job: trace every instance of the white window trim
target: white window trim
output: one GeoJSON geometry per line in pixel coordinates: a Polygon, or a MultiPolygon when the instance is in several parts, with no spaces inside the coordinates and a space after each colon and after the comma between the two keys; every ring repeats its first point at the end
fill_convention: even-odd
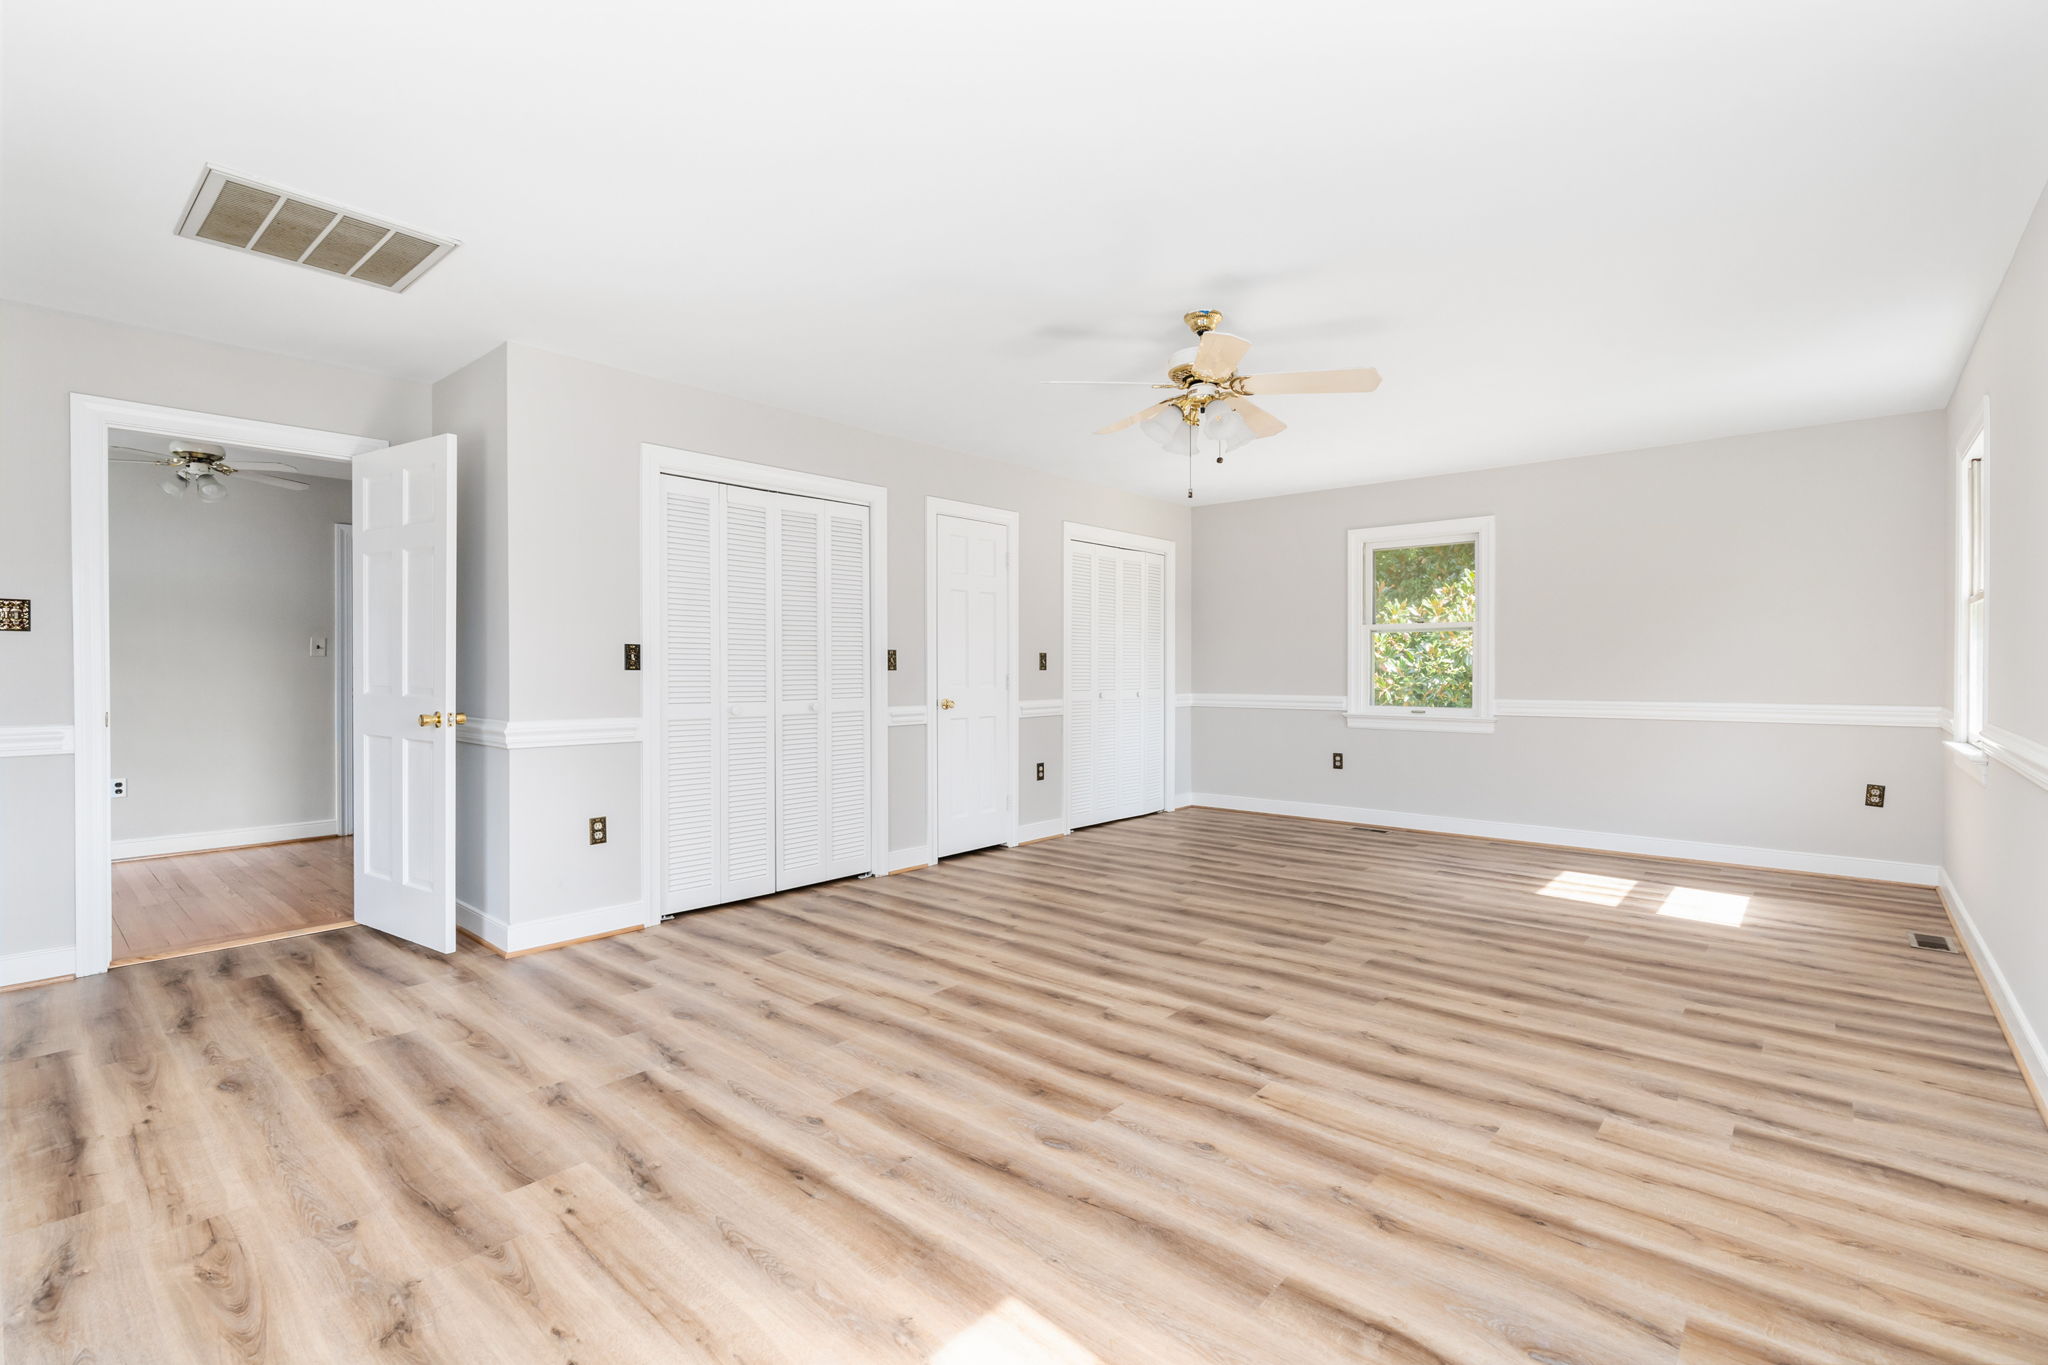
{"type": "Polygon", "coordinates": [[[1493,622],[1496,612],[1497,582],[1494,567],[1495,517],[1485,516],[1350,530],[1347,534],[1347,673],[1346,722],[1352,727],[1491,734],[1494,728],[1494,655],[1493,622]],[[1474,634],[1474,706],[1464,709],[1379,707],[1370,704],[1365,652],[1367,647],[1369,598],[1367,586],[1369,549],[1448,543],[1468,539],[1476,545],[1475,562],[1479,588],[1474,634]]]}
{"type": "Polygon", "coordinates": [[[1949,720],[1950,739],[1946,746],[1957,764],[1981,783],[1985,781],[1991,754],[1984,737],[1990,726],[1983,706],[1988,697],[1988,678],[1972,679],[1969,663],[1971,648],[1968,604],[1974,573],[1973,557],[1982,561],[1981,589],[1985,600],[1984,633],[1987,675],[1991,618],[1989,603],[1989,515],[1991,479],[1989,397],[1985,398],[1954,448],[1951,485],[1954,502],[1954,579],[1952,587],[1952,699],[1949,720]],[[1981,460],[1978,479],[1979,526],[1976,544],[1972,542],[1968,472],[1971,459],[1981,460]],[[1973,734],[1968,719],[1975,710],[1977,723],[1973,734]]]}

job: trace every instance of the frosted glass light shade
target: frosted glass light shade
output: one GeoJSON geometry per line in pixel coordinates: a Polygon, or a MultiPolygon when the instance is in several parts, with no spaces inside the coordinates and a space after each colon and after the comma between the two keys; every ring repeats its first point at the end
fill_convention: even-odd
{"type": "Polygon", "coordinates": [[[182,497],[186,491],[186,481],[179,472],[173,471],[160,482],[161,489],[171,496],[182,497]]]}
{"type": "Polygon", "coordinates": [[[204,502],[216,502],[227,496],[227,489],[214,474],[209,473],[199,476],[195,481],[198,494],[204,502]]]}
{"type": "Polygon", "coordinates": [[[1140,424],[1140,428],[1147,436],[1164,449],[1174,453],[1186,453],[1190,431],[1177,408],[1166,407],[1140,424]]]}
{"type": "Polygon", "coordinates": [[[1208,405],[1203,411],[1200,431],[1203,442],[1218,456],[1235,450],[1256,438],[1242,417],[1233,409],[1219,402],[1208,405]]]}

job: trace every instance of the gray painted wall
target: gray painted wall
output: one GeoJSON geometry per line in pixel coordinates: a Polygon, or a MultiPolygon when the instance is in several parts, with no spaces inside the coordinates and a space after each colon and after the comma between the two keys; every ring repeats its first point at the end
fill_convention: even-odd
{"type": "Polygon", "coordinates": [[[233,479],[228,497],[211,505],[192,495],[170,498],[158,486],[164,471],[150,464],[114,463],[110,471],[110,609],[113,775],[127,781],[129,795],[113,803],[113,839],[130,840],[334,819],[336,809],[334,525],[351,521],[348,480],[316,477],[302,493],[233,479]],[[308,653],[313,635],[330,641],[326,657],[308,653]]]}
{"type": "MultiPolygon", "coordinates": [[[[2048,757],[2048,519],[2048,199],[2030,220],[1946,413],[1949,448],[1958,447],[1988,398],[1990,418],[1987,726],[2030,743],[2035,754],[2048,757]]],[[[2021,1017],[2007,1022],[2027,1037],[2039,1087],[2048,1094],[2048,951],[2048,791],[2007,766],[1992,763],[1979,774],[1952,764],[1947,774],[1947,869],[1963,908],[2021,1017]]]]}
{"type": "MultiPolygon", "coordinates": [[[[75,724],[71,683],[69,500],[69,397],[75,392],[400,440],[428,434],[430,393],[427,385],[9,303],[0,303],[0,467],[6,474],[8,495],[0,500],[0,594],[32,598],[34,627],[29,633],[0,635],[0,726],[75,724]]],[[[72,756],[66,754],[0,759],[0,955],[66,947],[74,941],[72,756]]]]}
{"type": "MultiPolygon", "coordinates": [[[[1340,696],[1345,690],[1346,530],[1492,513],[1497,519],[1497,695],[1522,700],[1821,703],[1938,707],[1944,700],[1946,542],[1940,414],[1922,414],[1200,508],[1195,514],[1194,692],[1340,696]]],[[[1936,731],[1807,725],[1503,718],[1490,736],[1349,729],[1337,714],[1199,709],[1195,725],[1198,791],[1934,864],[1942,846],[1936,731]],[[1861,805],[1864,781],[1891,787],[1885,809],[1861,805]],[[1333,751],[1348,754],[1344,771],[1330,770],[1333,751]]]]}
{"type": "MultiPolygon", "coordinates": [[[[515,344],[508,352],[508,712],[499,718],[516,721],[638,715],[640,678],[621,669],[620,645],[640,638],[640,445],[647,442],[886,486],[890,493],[888,638],[879,644],[899,650],[888,701],[899,706],[923,703],[924,497],[930,495],[1016,510],[1019,514],[1020,620],[1021,699],[1057,698],[1062,690],[1060,523],[1076,520],[1180,542],[1178,685],[1189,675],[1189,513],[1175,502],[1143,498],[661,381],[515,344]],[[1050,655],[1048,672],[1034,669],[1040,650],[1050,655]]],[[[639,900],[642,868],[638,752],[628,744],[510,751],[509,902],[491,912],[515,922],[639,900]],[[598,813],[610,817],[610,843],[593,849],[585,840],[585,819],[598,813]]],[[[904,850],[924,843],[924,737],[919,729],[890,730],[890,847],[904,850]]],[[[1019,813],[1026,824],[1059,816],[1061,727],[1055,718],[1023,722],[1019,813]],[[1048,763],[1047,781],[1029,780],[1030,764],[1048,763]]],[[[1142,449],[1106,450],[1104,458],[1149,458],[1142,449]]]]}

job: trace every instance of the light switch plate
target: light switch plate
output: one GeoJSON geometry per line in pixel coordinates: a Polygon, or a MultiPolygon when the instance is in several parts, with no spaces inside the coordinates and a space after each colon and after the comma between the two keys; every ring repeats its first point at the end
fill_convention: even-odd
{"type": "Polygon", "coordinates": [[[323,658],[328,656],[328,642],[326,637],[310,637],[308,653],[310,657],[323,658]]]}

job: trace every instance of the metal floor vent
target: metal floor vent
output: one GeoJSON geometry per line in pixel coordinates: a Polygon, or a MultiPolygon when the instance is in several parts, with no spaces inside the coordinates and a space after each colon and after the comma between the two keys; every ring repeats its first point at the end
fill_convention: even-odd
{"type": "Polygon", "coordinates": [[[209,165],[178,227],[179,235],[298,264],[395,292],[402,291],[454,249],[456,241],[400,227],[209,165]]]}
{"type": "Polygon", "coordinates": [[[1958,951],[1951,939],[1943,935],[1915,931],[1911,935],[1912,943],[1916,948],[1954,953],[1958,951]]]}

